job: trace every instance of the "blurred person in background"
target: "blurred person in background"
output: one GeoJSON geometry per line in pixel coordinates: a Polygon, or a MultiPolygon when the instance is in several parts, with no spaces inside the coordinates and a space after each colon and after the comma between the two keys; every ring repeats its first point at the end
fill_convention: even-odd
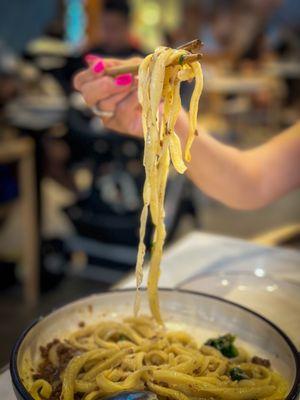
{"type": "Polygon", "coordinates": [[[94,116],[74,93],[72,78],[75,73],[86,66],[85,58],[87,54],[126,58],[138,54],[142,54],[138,47],[132,43],[130,31],[131,21],[130,8],[127,0],[105,0],[102,4],[101,15],[99,21],[99,42],[91,47],[88,44],[81,54],[76,54],[67,58],[66,65],[55,73],[58,80],[71,100],[71,107],[69,111],[67,123],[68,127],[68,132],[64,139],[70,147],[71,154],[70,157],[73,161],[80,161],[90,155],[90,149],[100,131],[105,135],[105,129],[95,122],[94,116]]]}
{"type": "Polygon", "coordinates": [[[87,45],[82,53],[70,57],[67,61],[67,65],[63,68],[61,76],[63,86],[69,91],[73,91],[72,82],[72,75],[80,69],[86,66],[84,59],[87,54],[93,54],[105,56],[126,58],[135,55],[142,55],[142,52],[131,34],[131,12],[128,0],[105,0],[102,2],[101,15],[99,21],[99,42],[91,46],[87,45]]]}
{"type": "MultiPolygon", "coordinates": [[[[78,94],[74,92],[72,78],[75,72],[86,67],[87,60],[94,57],[119,57],[125,58],[142,54],[136,42],[131,35],[131,12],[128,0],[103,0],[99,22],[99,42],[91,46],[87,46],[82,53],[69,57],[65,66],[57,76],[70,97],[70,107],[67,118],[67,132],[63,140],[70,148],[70,156],[66,164],[67,169],[73,165],[86,163],[92,175],[92,182],[90,186],[67,212],[74,224],[84,236],[108,242],[135,245],[138,239],[138,220],[140,208],[140,194],[143,182],[142,153],[142,143],[133,137],[126,138],[121,136],[105,126],[94,115],[78,94]],[[121,227],[128,228],[125,234],[121,227]],[[80,209],[80,214],[72,211],[80,209]]],[[[99,72],[103,67],[103,62],[98,58],[98,62],[95,67],[99,72]]]]}
{"type": "MultiPolygon", "coordinates": [[[[142,53],[131,36],[131,12],[129,4],[127,0],[105,0],[102,2],[101,13],[99,17],[98,35],[99,39],[98,43],[91,45],[87,44],[82,51],[76,51],[72,54],[66,56],[64,64],[61,68],[56,68],[51,71],[53,75],[61,85],[66,95],[70,100],[70,107],[67,114],[66,125],[66,134],[61,138],[52,138],[45,143],[47,172],[51,176],[72,191],[77,192],[78,190],[73,174],[69,172],[75,164],[85,162],[91,158],[91,150],[99,137],[99,132],[103,136],[108,133],[107,129],[98,123],[91,112],[74,92],[72,82],[72,78],[75,73],[86,66],[85,57],[88,54],[94,54],[113,57],[120,57],[125,58],[142,53]]],[[[61,8],[57,19],[49,24],[46,29],[47,37],[58,38],[62,37],[62,11],[61,8]]],[[[118,146],[116,139],[114,146],[118,146]]],[[[101,159],[97,161],[101,163],[101,159]]]]}

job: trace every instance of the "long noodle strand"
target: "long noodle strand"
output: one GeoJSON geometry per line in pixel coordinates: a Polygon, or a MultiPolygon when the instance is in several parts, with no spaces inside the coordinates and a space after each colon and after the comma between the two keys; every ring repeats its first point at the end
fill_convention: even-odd
{"type": "Polygon", "coordinates": [[[138,248],[136,271],[137,292],[134,310],[136,316],[138,314],[140,303],[139,289],[143,278],[142,270],[146,247],[144,241],[149,207],[154,230],[148,280],[148,296],[151,313],[159,323],[162,323],[158,295],[158,283],[163,246],[166,236],[166,231],[164,223],[164,202],[168,173],[171,160],[175,169],[182,174],[187,170],[183,158],[180,140],[175,131],[175,124],[181,109],[180,88],[181,81],[188,79],[195,78],[195,85],[190,104],[190,124],[188,137],[185,150],[185,160],[190,161],[190,149],[196,131],[198,108],[198,104],[203,85],[202,71],[199,63],[195,62],[190,65],[179,65],[171,66],[172,61],[187,53],[183,50],[180,51],[160,46],[155,52],[141,63],[139,71],[139,98],[142,108],[142,121],[145,141],[144,152],[145,180],[143,194],[144,204],[140,221],[140,242],[138,248]],[[160,106],[163,111],[160,116],[160,106]]]}

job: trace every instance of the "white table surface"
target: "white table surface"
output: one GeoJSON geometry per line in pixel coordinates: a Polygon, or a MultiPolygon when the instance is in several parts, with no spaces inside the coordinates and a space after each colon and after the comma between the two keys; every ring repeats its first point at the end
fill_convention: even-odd
{"type": "MultiPolygon", "coordinates": [[[[299,251],[275,247],[261,246],[254,243],[239,239],[218,235],[199,232],[195,231],[187,235],[166,250],[163,256],[159,286],[171,288],[181,287],[183,283],[195,276],[210,274],[218,274],[226,271],[247,272],[251,272],[258,268],[263,269],[266,274],[270,274],[276,278],[281,279],[285,279],[295,283],[300,284],[300,253],[299,251]]],[[[135,281],[134,274],[131,274],[116,285],[120,288],[127,288],[135,286],[135,281]]],[[[144,285],[147,280],[148,267],[144,267],[144,285]]]]}
{"type": "MultiPolygon", "coordinates": [[[[238,277],[248,275],[281,281],[286,285],[292,285],[292,287],[300,287],[300,252],[281,248],[260,246],[243,240],[198,232],[192,232],[165,251],[162,263],[162,271],[160,281],[160,287],[177,288],[183,287],[196,289],[193,285],[201,280],[221,276],[233,276],[238,277]]],[[[11,385],[9,372],[7,368],[0,376],[0,400],[16,400],[11,385]]],[[[116,286],[120,288],[127,288],[136,286],[134,275],[130,274],[116,286]]],[[[295,338],[299,331],[297,323],[300,323],[300,303],[294,298],[295,303],[299,310],[294,317],[297,322],[290,328],[296,330],[291,332],[295,338]]],[[[258,298],[256,305],[252,295],[251,308],[256,310],[261,300],[258,298]]],[[[223,297],[232,299],[233,289],[223,293],[223,297]]],[[[247,297],[242,290],[241,297],[241,302],[247,306],[247,297]]],[[[145,266],[145,281],[149,269],[145,266]]],[[[240,297],[235,297],[235,301],[240,297]]],[[[280,321],[276,321],[279,326],[280,321]]]]}

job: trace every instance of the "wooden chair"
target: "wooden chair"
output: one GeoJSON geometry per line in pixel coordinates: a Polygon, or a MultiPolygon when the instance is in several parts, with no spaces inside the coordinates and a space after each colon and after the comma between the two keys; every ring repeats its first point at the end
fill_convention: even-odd
{"type": "Polygon", "coordinates": [[[34,142],[29,138],[21,138],[17,138],[2,140],[0,143],[0,163],[4,163],[17,162],[18,166],[18,173],[20,193],[21,214],[22,216],[21,226],[23,231],[22,242],[22,264],[24,268],[23,279],[24,298],[27,304],[32,306],[37,303],[39,295],[39,255],[38,248],[39,244],[37,218],[36,201],[36,194],[34,152],[34,142]]]}

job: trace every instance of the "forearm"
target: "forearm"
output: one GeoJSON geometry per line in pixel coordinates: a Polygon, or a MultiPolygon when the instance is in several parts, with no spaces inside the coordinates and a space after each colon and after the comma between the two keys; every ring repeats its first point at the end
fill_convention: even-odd
{"type": "MultiPolygon", "coordinates": [[[[233,208],[244,209],[251,209],[258,208],[264,205],[265,201],[261,188],[261,172],[258,164],[250,162],[249,157],[247,153],[221,143],[204,132],[200,131],[193,144],[191,151],[192,159],[188,166],[188,175],[195,184],[204,192],[210,196],[233,208]]],[[[177,131],[181,139],[182,145],[184,147],[186,138],[186,134],[188,127],[188,122],[186,118],[182,117],[177,125],[177,131]]]]}
{"type": "MultiPolygon", "coordinates": [[[[204,132],[200,132],[195,139],[191,152],[192,160],[188,165],[188,174],[197,186],[210,196],[233,208],[242,209],[254,209],[262,207],[268,204],[292,190],[300,187],[300,121],[263,145],[250,150],[244,151],[222,144],[204,132]]],[[[184,148],[188,129],[188,122],[186,114],[182,113],[178,121],[176,128],[184,148]]]]}

